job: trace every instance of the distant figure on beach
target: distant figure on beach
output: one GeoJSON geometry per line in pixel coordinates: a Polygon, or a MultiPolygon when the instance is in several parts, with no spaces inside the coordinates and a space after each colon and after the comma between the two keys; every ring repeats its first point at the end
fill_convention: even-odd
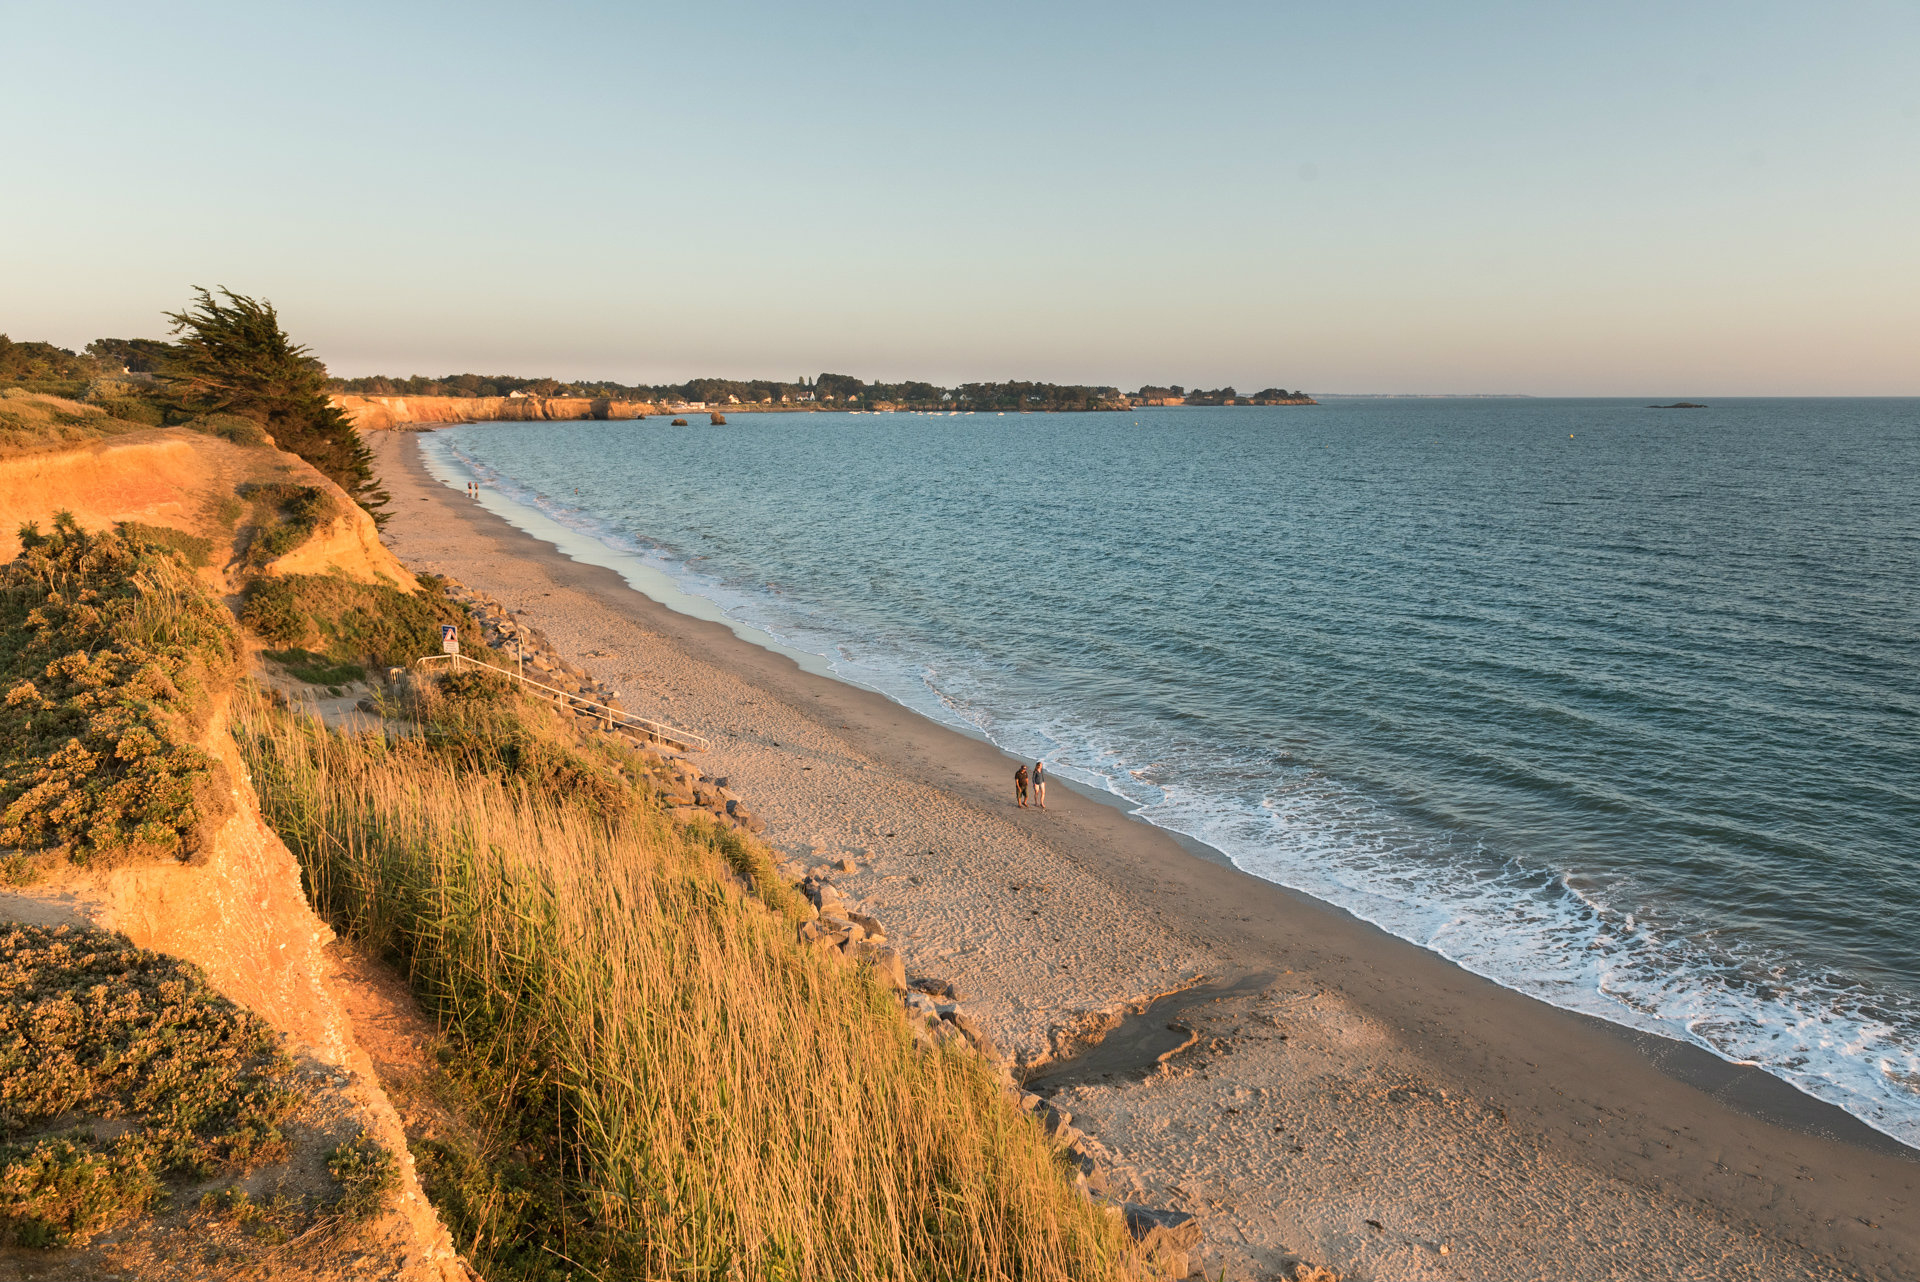
{"type": "Polygon", "coordinates": [[[1015,772],[1014,779],[1017,807],[1022,808],[1028,808],[1028,789],[1029,777],[1027,767],[1023,763],[1015,772]]]}
{"type": "Polygon", "coordinates": [[[1046,809],[1045,798],[1046,777],[1044,761],[1036,761],[1032,767],[1031,778],[1033,799],[1038,808],[1046,809]]]}

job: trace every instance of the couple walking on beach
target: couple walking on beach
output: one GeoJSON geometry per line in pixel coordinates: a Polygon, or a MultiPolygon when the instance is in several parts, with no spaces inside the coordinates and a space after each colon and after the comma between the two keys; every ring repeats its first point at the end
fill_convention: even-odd
{"type": "Polygon", "coordinates": [[[1023,764],[1017,769],[1014,776],[1017,805],[1021,808],[1028,808],[1029,787],[1031,787],[1034,803],[1040,808],[1046,808],[1045,799],[1046,776],[1044,762],[1035,761],[1030,772],[1027,766],[1023,764]]]}

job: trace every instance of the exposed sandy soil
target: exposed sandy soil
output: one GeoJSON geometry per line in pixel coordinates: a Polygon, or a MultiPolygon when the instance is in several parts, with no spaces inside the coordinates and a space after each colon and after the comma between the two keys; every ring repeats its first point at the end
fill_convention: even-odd
{"type": "Polygon", "coordinates": [[[799,670],[790,660],[644,598],[608,569],[573,561],[424,474],[413,434],[376,433],[372,441],[395,502],[386,541],[410,568],[450,574],[528,613],[568,658],[618,686],[627,707],[712,737],[702,768],[730,779],[782,850],[811,862],[851,855],[860,870],[838,880],[886,922],[914,972],[954,980],[995,1038],[1030,1069],[1054,1071],[1055,1100],[1116,1156],[1116,1191],[1200,1212],[1206,1224],[1208,1276],[1287,1277],[1299,1261],[1329,1264],[1344,1278],[1920,1277],[1920,1165],[1908,1151],[1763,1075],[1542,1005],[1484,981],[1334,910],[1196,855],[1112,805],[1055,784],[1047,812],[1012,808],[1009,760],[991,746],[935,725],[877,695],[799,670]],[[1191,1002],[1169,1035],[1167,1006],[1123,1028],[1079,1065],[1048,1064],[1129,1006],[1203,978],[1232,985],[1191,1002]],[[1143,1028],[1177,1050],[1158,1065],[1159,1041],[1130,1058],[1115,1051],[1143,1028]]]}
{"type": "Polygon", "coordinates": [[[176,428],[134,432],[65,451],[0,459],[0,562],[19,554],[18,528],[28,520],[46,526],[55,512],[68,510],[84,528],[96,529],[124,519],[165,526],[213,539],[215,554],[205,575],[230,590],[222,575],[234,550],[235,529],[216,516],[217,506],[246,484],[281,482],[322,487],[335,497],[339,513],[292,552],[267,566],[267,572],[295,574],[340,573],[365,581],[389,581],[408,591],[417,586],[380,541],[372,521],[331,482],[303,460],[272,448],[240,446],[211,436],[176,428]]]}

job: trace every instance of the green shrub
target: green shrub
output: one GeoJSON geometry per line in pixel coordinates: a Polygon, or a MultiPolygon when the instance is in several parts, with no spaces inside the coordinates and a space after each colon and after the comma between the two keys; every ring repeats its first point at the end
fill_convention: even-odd
{"type": "Polygon", "coordinates": [[[457,704],[499,704],[504,702],[514,690],[514,683],[503,675],[478,668],[460,667],[446,672],[439,677],[436,688],[441,697],[457,704]]]}
{"type": "Polygon", "coordinates": [[[757,897],[771,909],[797,922],[814,916],[804,897],[781,876],[768,849],[761,843],[747,839],[736,830],[711,823],[697,822],[686,826],[682,838],[688,842],[703,844],[717,856],[734,872],[751,885],[757,897]]]}
{"type": "Polygon", "coordinates": [[[214,541],[170,527],[157,526],[136,522],[117,522],[115,528],[122,538],[132,543],[175,551],[193,568],[204,568],[210,564],[214,541]]]}
{"type": "Polygon", "coordinates": [[[51,1246],[76,1243],[142,1214],[165,1199],[167,1178],[196,1179],[284,1159],[288,1147],[280,1127],[300,1104],[292,1065],[271,1028],[213,991],[197,967],[134,946],[118,935],[68,927],[17,926],[0,935],[0,1245],[51,1246]],[[104,1121],[113,1138],[99,1136],[88,1120],[104,1121]]]}
{"type": "Polygon", "coordinates": [[[263,446],[269,444],[270,436],[256,420],[235,414],[207,414],[188,418],[181,426],[200,433],[216,436],[242,446],[263,446]]]}
{"type": "Polygon", "coordinates": [[[306,575],[276,575],[257,579],[250,587],[241,615],[242,622],[265,640],[282,648],[299,648],[337,663],[350,663],[375,668],[403,665],[440,649],[440,627],[444,622],[457,625],[464,652],[486,653],[485,643],[467,611],[430,586],[411,594],[389,585],[363,583],[336,576],[306,575]]]}
{"type": "Polygon", "coordinates": [[[151,427],[159,427],[165,425],[167,417],[164,408],[153,400],[135,395],[94,395],[89,398],[90,403],[99,406],[109,417],[125,422],[151,427]]]}
{"type": "Polygon", "coordinates": [[[13,342],[6,334],[0,334],[0,386],[12,385],[62,396],[77,396],[83,393],[87,385],[100,371],[99,363],[86,356],[40,341],[13,342]]]}
{"type": "MultiPolygon", "coordinates": [[[[410,1141],[409,1146],[422,1186],[443,1222],[457,1235],[472,1262],[484,1266],[490,1282],[561,1282],[569,1277],[561,1263],[541,1251],[541,1243],[566,1240],[570,1226],[566,1221],[567,1190],[564,1179],[540,1149],[543,1137],[529,1120],[495,1110],[490,1114],[495,1123],[484,1135],[461,1134],[410,1141]]],[[[469,1100],[469,1108],[486,1107],[469,1100]]]]}
{"type": "Polygon", "coordinates": [[[318,528],[338,515],[339,507],[332,495],[319,487],[279,483],[263,483],[243,486],[238,494],[250,504],[254,518],[254,530],[244,557],[249,564],[259,566],[290,553],[306,542],[318,528]]]}
{"type": "Polygon", "coordinates": [[[335,1147],[328,1154],[328,1171],[342,1191],[333,1209],[339,1214],[352,1221],[364,1221],[377,1215],[383,1208],[389,1194],[399,1183],[397,1158],[363,1134],[354,1140],[335,1147]]]}
{"type": "Polygon", "coordinates": [[[236,1187],[204,1193],[199,1202],[200,1221],[196,1229],[223,1220],[234,1227],[243,1230],[256,1241],[270,1247],[284,1246],[298,1231],[312,1227],[314,1219],[305,1197],[292,1197],[277,1192],[263,1203],[254,1202],[246,1190],[236,1187]]]}
{"type": "Polygon", "coordinates": [[[274,560],[296,549],[311,533],[311,527],[306,528],[290,523],[279,523],[260,531],[250,542],[248,560],[260,564],[274,560]]]}
{"type": "Polygon", "coordinates": [[[333,687],[364,679],[366,671],[363,665],[348,663],[338,663],[304,649],[293,648],[262,652],[264,657],[280,665],[296,679],[308,684],[333,687]]]}
{"type": "Polygon", "coordinates": [[[239,667],[239,641],[230,615],[174,552],[112,532],[89,533],[62,512],[47,536],[31,523],[21,530],[23,553],[0,569],[0,843],[17,848],[5,871],[16,880],[31,875],[36,855],[89,863],[142,855],[188,858],[202,847],[233,806],[225,770],[196,744],[208,725],[215,697],[231,686],[239,667]]]}
{"type": "Polygon", "coordinates": [[[443,674],[431,685],[416,685],[404,711],[420,726],[420,737],[398,748],[399,752],[425,755],[456,763],[459,769],[512,782],[540,796],[564,797],[582,809],[607,818],[629,814],[639,799],[618,772],[609,756],[619,751],[604,745],[581,744],[548,704],[515,690],[507,677],[468,668],[443,674]]]}

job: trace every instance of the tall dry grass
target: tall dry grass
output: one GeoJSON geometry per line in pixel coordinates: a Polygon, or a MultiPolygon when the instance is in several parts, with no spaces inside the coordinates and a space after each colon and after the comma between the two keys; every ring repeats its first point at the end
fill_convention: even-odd
{"type": "MultiPolygon", "coordinates": [[[[550,1130],[569,1207],[540,1245],[561,1277],[708,1279],[1094,1279],[1130,1274],[1125,1232],[1073,1189],[1049,1144],[972,1056],[917,1047],[893,998],[865,971],[796,944],[791,924],[739,890],[709,839],[671,826],[646,805],[613,814],[404,745],[337,736],[256,701],[241,701],[238,728],[270,819],[301,858],[316,903],[339,928],[401,961],[461,1052],[490,1064],[488,1108],[550,1130]]],[[[494,1282],[524,1269],[509,1245],[481,1233],[462,1245],[494,1282]]]]}

